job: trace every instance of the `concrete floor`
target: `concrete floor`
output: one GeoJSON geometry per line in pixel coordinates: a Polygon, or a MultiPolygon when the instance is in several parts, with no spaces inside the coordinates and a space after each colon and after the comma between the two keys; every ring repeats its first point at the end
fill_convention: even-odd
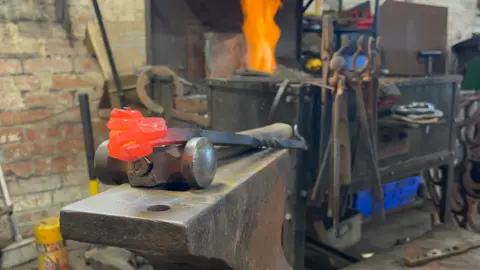
{"type": "MultiPolygon", "coordinates": [[[[69,241],[67,244],[69,248],[69,269],[72,270],[147,270],[153,270],[153,267],[149,265],[145,259],[137,256],[134,257],[132,253],[124,249],[112,247],[101,247],[83,243],[69,241]],[[136,267],[132,266],[131,261],[132,259],[136,260],[136,267]]],[[[37,263],[35,259],[34,261],[9,269],[11,270],[37,270],[37,263]]]]}
{"type": "MultiPolygon", "coordinates": [[[[70,270],[93,270],[93,268],[86,264],[84,257],[85,253],[92,245],[78,242],[68,241],[67,244],[69,248],[69,260],[70,270]]],[[[37,270],[37,261],[35,260],[26,264],[14,267],[9,270],[37,270]]]]}

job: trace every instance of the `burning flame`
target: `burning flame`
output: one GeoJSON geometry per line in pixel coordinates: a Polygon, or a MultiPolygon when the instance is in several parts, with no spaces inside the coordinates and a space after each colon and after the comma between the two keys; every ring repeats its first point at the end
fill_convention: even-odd
{"type": "Polygon", "coordinates": [[[247,63],[249,69],[270,73],[274,71],[276,67],[275,48],[278,42],[280,35],[280,30],[274,19],[276,13],[282,5],[281,0],[243,0],[241,1],[244,20],[243,31],[247,41],[247,47],[248,59],[247,63]]]}

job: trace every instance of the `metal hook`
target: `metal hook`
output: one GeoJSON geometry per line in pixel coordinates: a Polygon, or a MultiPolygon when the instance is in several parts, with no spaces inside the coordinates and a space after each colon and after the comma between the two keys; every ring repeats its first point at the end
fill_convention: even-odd
{"type": "Polygon", "coordinates": [[[300,134],[298,130],[298,125],[294,125],[294,134],[295,138],[302,142],[305,146],[305,150],[308,150],[308,144],[306,142],[305,138],[302,136],[300,134]]]}

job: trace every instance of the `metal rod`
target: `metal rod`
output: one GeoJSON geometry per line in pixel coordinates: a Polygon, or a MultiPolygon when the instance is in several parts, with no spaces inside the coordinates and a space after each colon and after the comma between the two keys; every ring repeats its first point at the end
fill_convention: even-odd
{"type": "Polygon", "coordinates": [[[303,12],[304,14],[307,10],[315,0],[309,0],[309,1],[303,8],[303,12]]]}
{"type": "Polygon", "coordinates": [[[379,24],[380,12],[380,5],[379,1],[381,0],[375,0],[374,13],[374,20],[372,32],[372,36],[376,38],[378,35],[379,24]]]}
{"type": "Polygon", "coordinates": [[[55,7],[56,21],[59,22],[64,22],[66,18],[66,16],[67,4],[68,4],[66,0],[55,0],[55,7]]]}
{"type": "MultiPolygon", "coordinates": [[[[453,159],[445,165],[441,167],[442,173],[445,178],[444,184],[442,188],[442,192],[439,217],[442,223],[451,224],[452,218],[452,193],[455,175],[454,173],[455,165],[453,159]]],[[[450,137],[449,146],[450,153],[454,153],[456,146],[456,141],[457,137],[455,131],[456,127],[455,120],[457,113],[458,104],[460,95],[459,93],[460,89],[460,82],[456,81],[452,83],[452,97],[451,101],[452,107],[449,120],[450,126],[449,139],[450,137]]]]}
{"type": "MultiPolygon", "coordinates": [[[[307,159],[308,153],[307,151],[297,150],[296,155],[296,168],[295,187],[294,189],[296,193],[294,198],[295,198],[293,218],[294,220],[294,234],[293,232],[294,250],[293,269],[298,270],[303,270],[304,268],[305,247],[306,227],[306,195],[301,195],[307,192],[307,184],[308,172],[307,159]]],[[[311,97],[311,91],[310,86],[305,86],[300,89],[299,98],[299,105],[297,119],[298,132],[304,135],[312,124],[311,119],[311,115],[309,115],[309,108],[310,104],[305,102],[307,96],[311,97]]]]}
{"type": "Polygon", "coordinates": [[[303,0],[297,0],[297,5],[296,9],[297,17],[297,24],[296,49],[296,57],[297,61],[301,61],[302,55],[302,45],[303,25],[303,15],[304,11],[303,0]]]}
{"type": "Polygon", "coordinates": [[[314,251],[320,253],[326,254],[330,257],[335,257],[333,258],[339,259],[349,264],[356,263],[360,261],[359,259],[354,257],[335,248],[321,243],[311,238],[307,237],[306,242],[306,248],[314,251]]]}
{"type": "Polygon", "coordinates": [[[124,95],[123,90],[117,68],[114,59],[113,54],[111,48],[103,21],[101,13],[97,0],[92,0],[92,2],[96,16],[99,26],[102,38],[104,44],[112,74],[115,86],[118,92],[120,104],[121,107],[124,107],[125,104],[124,99],[124,95]]]}
{"type": "Polygon", "coordinates": [[[5,206],[8,218],[10,222],[10,225],[13,237],[16,242],[22,240],[22,237],[19,231],[18,224],[16,217],[13,211],[13,204],[11,200],[8,188],[1,166],[0,167],[0,187],[2,191],[3,199],[4,197],[5,206]]]}
{"type": "Polygon", "coordinates": [[[94,170],[94,157],[95,153],[94,144],[93,132],[91,118],[90,108],[88,94],[83,93],[79,95],[79,101],[80,111],[82,123],[84,142],[84,146],[86,155],[88,174],[90,182],[90,190],[92,196],[98,193],[98,181],[96,178],[94,170]]]}

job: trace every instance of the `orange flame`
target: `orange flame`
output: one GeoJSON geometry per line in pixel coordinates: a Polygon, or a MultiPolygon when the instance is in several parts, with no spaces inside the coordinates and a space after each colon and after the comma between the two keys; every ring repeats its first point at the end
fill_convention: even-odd
{"type": "Polygon", "coordinates": [[[249,69],[270,73],[274,71],[276,67],[275,48],[280,37],[280,30],[274,19],[276,13],[282,5],[281,0],[243,0],[241,1],[244,20],[243,31],[247,41],[247,47],[248,59],[247,64],[249,69]]]}

